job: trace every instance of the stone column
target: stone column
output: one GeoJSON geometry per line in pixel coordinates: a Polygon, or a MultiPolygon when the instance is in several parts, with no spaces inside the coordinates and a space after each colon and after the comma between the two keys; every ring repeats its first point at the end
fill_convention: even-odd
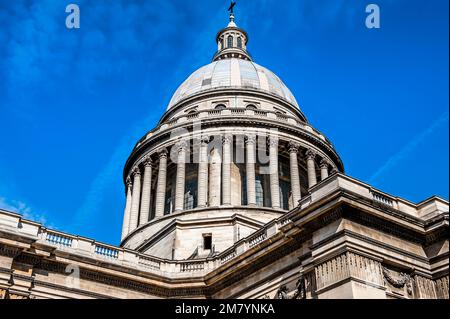
{"type": "Polygon", "coordinates": [[[298,207],[298,202],[301,198],[301,192],[299,172],[298,164],[298,160],[297,153],[298,155],[299,146],[297,143],[291,142],[289,143],[290,165],[290,172],[291,186],[292,196],[294,207],[298,207]]]}
{"type": "Polygon", "coordinates": [[[223,138],[223,156],[222,154],[223,159],[222,161],[223,163],[222,168],[223,166],[222,180],[223,186],[222,184],[223,205],[231,205],[231,164],[232,160],[231,155],[232,135],[225,135],[223,138]]]}
{"type": "Polygon", "coordinates": [[[139,209],[140,204],[141,184],[141,174],[139,169],[136,165],[134,168],[132,173],[133,177],[133,186],[132,195],[131,210],[129,226],[129,232],[131,232],[136,229],[138,225],[139,209]]]}
{"type": "Polygon", "coordinates": [[[159,162],[158,177],[156,193],[155,212],[155,218],[163,217],[164,215],[165,202],[166,192],[167,166],[167,151],[168,150],[164,149],[159,152],[159,162]]]}
{"type": "Polygon", "coordinates": [[[321,180],[323,180],[327,178],[328,176],[328,170],[329,164],[326,160],[322,159],[322,161],[320,163],[321,176],[321,180]]]}
{"type": "Polygon", "coordinates": [[[128,235],[129,231],[129,226],[131,210],[132,196],[132,183],[130,178],[129,176],[126,180],[127,193],[126,198],[126,203],[123,220],[122,235],[122,240],[128,235]]]}
{"type": "Polygon", "coordinates": [[[209,136],[201,136],[201,142],[199,154],[198,177],[198,207],[207,207],[208,197],[208,150],[209,136]]]}
{"type": "Polygon", "coordinates": [[[316,172],[315,167],[315,157],[316,155],[314,151],[310,150],[309,149],[306,153],[307,170],[308,178],[308,187],[310,188],[315,185],[317,184],[316,172]]]}
{"type": "Polygon", "coordinates": [[[210,173],[209,184],[209,207],[215,207],[220,206],[221,194],[221,172],[222,160],[219,151],[216,147],[212,152],[211,157],[210,173]]]}
{"type": "Polygon", "coordinates": [[[256,162],[255,153],[256,138],[253,134],[246,137],[247,157],[246,165],[247,187],[247,202],[249,206],[256,206],[256,200],[255,167],[256,162]]]}
{"type": "Polygon", "coordinates": [[[175,211],[182,211],[184,208],[185,184],[185,172],[186,154],[187,146],[185,142],[183,142],[178,145],[177,164],[176,182],[175,193],[175,211]]]}
{"type": "Polygon", "coordinates": [[[149,221],[150,211],[150,198],[151,194],[152,162],[151,158],[149,156],[144,159],[144,174],[142,194],[140,214],[139,225],[144,225],[149,221]]]}
{"type": "Polygon", "coordinates": [[[269,145],[269,158],[270,180],[271,198],[272,208],[279,209],[280,207],[279,181],[278,166],[278,137],[270,136],[268,141],[269,145]]]}

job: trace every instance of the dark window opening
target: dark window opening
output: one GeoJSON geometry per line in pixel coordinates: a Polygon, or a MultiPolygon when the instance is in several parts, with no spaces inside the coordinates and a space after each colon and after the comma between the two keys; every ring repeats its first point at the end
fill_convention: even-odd
{"type": "Polygon", "coordinates": [[[233,46],[233,38],[232,36],[228,36],[227,41],[227,46],[228,48],[232,48],[233,46]]]}
{"type": "Polygon", "coordinates": [[[237,40],[237,47],[241,49],[242,49],[242,41],[241,37],[238,37],[237,40]]]}
{"type": "Polygon", "coordinates": [[[204,234],[203,237],[203,249],[206,250],[211,250],[212,248],[212,235],[210,234],[204,234]]]}

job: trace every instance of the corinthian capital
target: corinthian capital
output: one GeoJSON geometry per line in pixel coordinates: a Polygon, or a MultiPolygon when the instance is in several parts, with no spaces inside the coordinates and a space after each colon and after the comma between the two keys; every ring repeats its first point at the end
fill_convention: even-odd
{"type": "Polygon", "coordinates": [[[128,188],[131,188],[132,186],[132,182],[130,177],[129,175],[126,179],[126,184],[128,188]]]}
{"type": "Polygon", "coordinates": [[[139,175],[141,174],[139,169],[138,166],[134,166],[132,170],[131,176],[132,174],[133,178],[134,176],[139,175]]]}
{"type": "Polygon", "coordinates": [[[298,153],[298,152],[300,145],[298,143],[291,141],[290,140],[288,147],[289,153],[298,153]]]}
{"type": "Polygon", "coordinates": [[[148,155],[144,157],[143,161],[142,161],[145,167],[151,167],[153,164],[153,162],[150,156],[151,155],[148,155]]]}
{"type": "Polygon", "coordinates": [[[246,135],[245,138],[245,143],[248,144],[255,144],[256,142],[256,136],[252,134],[248,134],[250,135],[246,135]]]}
{"type": "Polygon", "coordinates": [[[181,141],[176,144],[176,148],[178,152],[185,151],[188,149],[189,145],[188,141],[184,140],[181,141]]]}
{"type": "Polygon", "coordinates": [[[268,145],[271,147],[277,147],[278,145],[279,139],[277,135],[270,135],[268,138],[268,145]]]}
{"type": "Polygon", "coordinates": [[[166,148],[165,148],[158,150],[158,155],[160,159],[163,158],[167,158],[168,152],[166,148]]]}
{"type": "Polygon", "coordinates": [[[208,144],[210,140],[210,137],[207,135],[202,135],[200,139],[201,145],[203,145],[203,146],[208,144]]]}
{"type": "Polygon", "coordinates": [[[320,167],[321,169],[323,168],[328,169],[329,163],[326,159],[322,159],[320,163],[320,167]]]}
{"type": "Polygon", "coordinates": [[[223,136],[222,139],[222,143],[225,144],[231,144],[233,137],[231,134],[227,134],[223,136]]]}
{"type": "Polygon", "coordinates": [[[309,149],[306,152],[306,158],[310,160],[314,160],[316,156],[316,154],[313,150],[309,149]]]}

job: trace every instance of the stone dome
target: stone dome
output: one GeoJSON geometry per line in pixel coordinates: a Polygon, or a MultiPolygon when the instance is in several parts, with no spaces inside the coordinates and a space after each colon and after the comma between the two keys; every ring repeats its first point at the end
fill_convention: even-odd
{"type": "Polygon", "coordinates": [[[298,107],[297,101],[291,92],[278,76],[271,71],[251,61],[237,58],[231,58],[215,61],[202,67],[190,75],[186,81],[177,89],[168,106],[167,110],[169,110],[179,102],[198,93],[211,90],[227,88],[244,89],[254,89],[277,96],[298,107]]]}

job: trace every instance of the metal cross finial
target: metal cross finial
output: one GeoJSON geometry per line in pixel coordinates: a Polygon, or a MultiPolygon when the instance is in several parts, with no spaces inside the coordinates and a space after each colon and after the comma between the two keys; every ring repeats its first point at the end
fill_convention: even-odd
{"type": "Polygon", "coordinates": [[[228,8],[228,12],[229,10],[232,15],[234,12],[234,6],[236,5],[236,1],[231,1],[230,7],[228,8]]]}

